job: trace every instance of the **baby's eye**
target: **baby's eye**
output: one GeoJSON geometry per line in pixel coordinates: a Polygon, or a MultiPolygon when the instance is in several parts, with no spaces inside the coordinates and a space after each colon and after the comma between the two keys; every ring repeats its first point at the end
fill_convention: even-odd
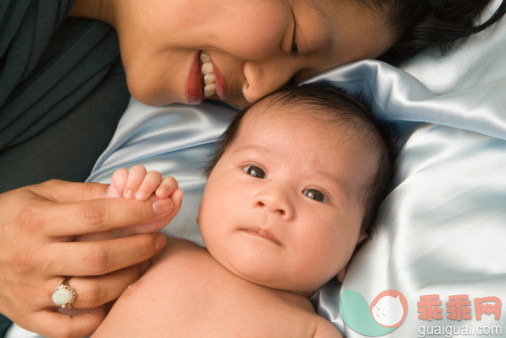
{"type": "Polygon", "coordinates": [[[242,169],[249,175],[258,178],[265,178],[265,172],[260,168],[256,166],[249,165],[247,166],[246,166],[242,169]]]}
{"type": "Polygon", "coordinates": [[[315,189],[306,189],[302,191],[303,195],[309,198],[319,202],[324,202],[326,199],[325,195],[321,192],[315,189]]]}

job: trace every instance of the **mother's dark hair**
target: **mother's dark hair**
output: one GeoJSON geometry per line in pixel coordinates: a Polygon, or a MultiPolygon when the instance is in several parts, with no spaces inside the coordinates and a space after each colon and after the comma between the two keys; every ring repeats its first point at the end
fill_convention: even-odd
{"type": "Polygon", "coordinates": [[[488,27],[499,20],[506,13],[506,4],[503,0],[490,18],[480,24],[476,24],[480,15],[491,1],[487,0],[358,0],[369,7],[372,6],[383,11],[389,23],[399,35],[397,42],[378,59],[396,65],[429,46],[438,46],[442,48],[443,52],[451,46],[453,42],[460,38],[467,37],[488,27]]]}

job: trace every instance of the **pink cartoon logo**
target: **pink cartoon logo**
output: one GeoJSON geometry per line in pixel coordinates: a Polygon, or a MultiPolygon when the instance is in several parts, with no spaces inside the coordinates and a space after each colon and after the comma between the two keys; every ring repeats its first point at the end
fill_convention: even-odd
{"type": "Polygon", "coordinates": [[[369,307],[375,321],[381,326],[390,328],[399,327],[405,319],[407,312],[407,301],[404,295],[398,291],[394,290],[386,290],[378,294],[369,307]]]}

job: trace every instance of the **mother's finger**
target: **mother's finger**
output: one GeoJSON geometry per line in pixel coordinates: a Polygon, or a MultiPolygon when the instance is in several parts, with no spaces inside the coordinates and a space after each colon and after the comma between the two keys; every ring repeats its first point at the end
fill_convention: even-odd
{"type": "Polygon", "coordinates": [[[53,179],[39,184],[25,187],[34,193],[46,199],[60,203],[66,203],[101,198],[105,197],[107,191],[108,185],[92,182],[87,183],[77,182],[71,182],[53,179]]]}
{"type": "Polygon", "coordinates": [[[166,242],[166,238],[163,234],[156,233],[142,234],[120,238],[96,242],[63,242],[53,243],[45,250],[49,250],[51,256],[56,257],[59,255],[60,259],[53,259],[48,268],[51,275],[70,276],[97,276],[106,274],[115,271],[143,262],[151,258],[162,249],[166,242]]]}
{"type": "Polygon", "coordinates": [[[26,326],[21,323],[19,324],[26,329],[31,330],[46,337],[81,337],[89,335],[94,332],[106,316],[106,312],[104,307],[100,307],[98,308],[90,309],[85,312],[73,317],[57,312],[53,309],[49,309],[37,312],[30,315],[30,325],[26,326]]]}
{"type": "Polygon", "coordinates": [[[118,228],[140,224],[153,223],[158,223],[160,229],[168,223],[170,214],[173,209],[173,202],[169,199],[157,199],[153,197],[146,201],[141,201],[122,199],[99,199],[63,204],[55,204],[48,202],[44,203],[44,213],[38,213],[40,217],[44,217],[45,233],[49,236],[57,237],[72,236],[100,232],[118,228]]]}
{"type": "MultiPolygon", "coordinates": [[[[149,261],[98,277],[71,277],[68,283],[75,291],[77,295],[76,299],[72,304],[72,308],[83,309],[94,308],[108,303],[117,299],[127,287],[136,281],[149,266],[149,261]]],[[[51,306],[52,300],[48,300],[48,306],[51,306]]]]}

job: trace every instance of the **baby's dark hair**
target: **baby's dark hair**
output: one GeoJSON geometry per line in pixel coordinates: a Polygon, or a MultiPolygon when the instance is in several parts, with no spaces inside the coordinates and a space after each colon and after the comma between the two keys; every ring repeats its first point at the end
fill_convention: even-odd
{"type": "Polygon", "coordinates": [[[317,119],[324,119],[326,123],[338,123],[352,129],[357,135],[361,134],[371,139],[379,154],[378,159],[378,166],[375,176],[366,189],[363,196],[363,204],[365,208],[365,212],[361,228],[362,232],[371,233],[375,223],[378,207],[389,191],[394,169],[394,144],[391,132],[388,127],[373,116],[368,106],[358,97],[351,96],[342,90],[320,84],[303,84],[305,85],[284,87],[266,96],[238,112],[226,130],[218,141],[216,152],[204,171],[205,176],[208,177],[215,166],[231,143],[235,140],[242,120],[251,107],[259,102],[269,99],[269,105],[278,105],[290,107],[305,107],[304,113],[311,114],[317,119]]]}
{"type": "Polygon", "coordinates": [[[506,13],[506,5],[504,0],[489,19],[480,24],[476,24],[477,19],[491,1],[487,0],[359,0],[368,7],[378,10],[385,14],[387,21],[395,30],[399,37],[396,43],[378,59],[396,65],[429,46],[439,46],[444,53],[457,39],[467,37],[483,30],[498,21],[506,13]]]}

